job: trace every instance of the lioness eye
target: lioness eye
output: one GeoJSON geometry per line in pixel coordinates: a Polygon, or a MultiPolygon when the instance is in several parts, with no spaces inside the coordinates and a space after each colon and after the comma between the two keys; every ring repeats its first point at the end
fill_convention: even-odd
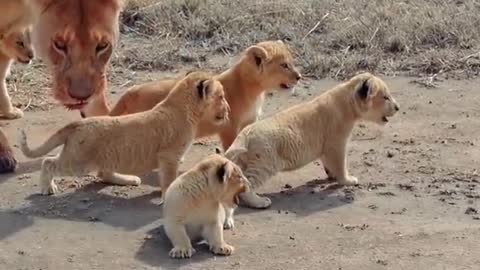
{"type": "Polygon", "coordinates": [[[96,50],[96,52],[97,54],[103,52],[104,50],[108,48],[109,44],[110,43],[105,42],[101,42],[97,45],[96,50]]]}
{"type": "Polygon", "coordinates": [[[282,63],[281,66],[286,69],[290,68],[289,67],[287,63],[282,63]]]}
{"type": "Polygon", "coordinates": [[[388,96],[384,96],[385,101],[386,100],[389,100],[389,97],[388,96]]]}
{"type": "Polygon", "coordinates": [[[19,47],[24,48],[24,42],[22,41],[17,41],[16,43],[19,47]]]}

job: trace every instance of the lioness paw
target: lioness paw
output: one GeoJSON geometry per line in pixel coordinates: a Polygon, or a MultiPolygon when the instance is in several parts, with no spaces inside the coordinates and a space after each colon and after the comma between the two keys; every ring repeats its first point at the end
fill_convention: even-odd
{"type": "Polygon", "coordinates": [[[270,198],[266,197],[261,197],[254,193],[242,193],[240,196],[245,204],[249,207],[259,209],[264,209],[270,207],[271,203],[272,203],[270,198]]]}
{"type": "Polygon", "coordinates": [[[44,195],[53,195],[57,193],[58,193],[58,188],[56,184],[55,183],[51,183],[51,184],[47,186],[43,186],[41,189],[41,194],[44,195]]]}
{"type": "Polygon", "coordinates": [[[19,109],[14,107],[11,111],[7,112],[5,112],[1,113],[2,118],[10,120],[22,118],[24,115],[23,111],[19,109]]]}
{"type": "Polygon", "coordinates": [[[340,182],[338,183],[349,186],[358,184],[358,179],[354,176],[348,176],[344,179],[338,181],[340,182]]]}
{"type": "Polygon", "coordinates": [[[17,161],[13,155],[12,152],[3,152],[1,153],[0,154],[0,173],[10,173],[15,171],[17,165],[17,161]]]}
{"type": "Polygon", "coordinates": [[[214,254],[227,256],[231,255],[234,251],[235,249],[234,247],[227,244],[223,244],[222,246],[211,246],[210,249],[214,254]]]}
{"type": "Polygon", "coordinates": [[[172,258],[182,259],[187,258],[189,258],[197,251],[193,248],[185,248],[175,247],[170,250],[169,255],[172,258]]]}

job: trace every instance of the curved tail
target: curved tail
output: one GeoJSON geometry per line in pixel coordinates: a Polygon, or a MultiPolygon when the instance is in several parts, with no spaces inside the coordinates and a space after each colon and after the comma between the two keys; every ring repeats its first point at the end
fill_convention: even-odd
{"type": "Polygon", "coordinates": [[[31,158],[36,158],[45,155],[57,147],[64,144],[69,135],[78,127],[78,123],[76,122],[67,125],[59,130],[49,138],[42,144],[34,148],[29,148],[27,141],[27,136],[24,130],[21,130],[20,140],[19,142],[21,150],[26,157],[31,158]]]}

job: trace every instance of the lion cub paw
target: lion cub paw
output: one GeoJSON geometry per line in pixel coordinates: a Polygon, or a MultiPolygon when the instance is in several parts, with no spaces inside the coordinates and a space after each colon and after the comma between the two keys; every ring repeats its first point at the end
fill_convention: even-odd
{"type": "Polygon", "coordinates": [[[175,247],[170,250],[169,255],[172,258],[182,259],[185,258],[190,258],[196,251],[194,248],[190,247],[183,248],[179,247],[175,247]]]}
{"type": "Polygon", "coordinates": [[[234,221],[233,217],[226,217],[224,223],[223,228],[226,230],[233,230],[234,226],[234,221]]]}
{"type": "Polygon", "coordinates": [[[1,115],[2,118],[10,120],[22,118],[24,115],[23,111],[17,108],[13,107],[11,111],[7,112],[2,112],[1,115]]]}
{"type": "Polygon", "coordinates": [[[340,184],[349,186],[358,184],[358,178],[354,176],[347,176],[346,178],[338,181],[340,184]]]}
{"type": "Polygon", "coordinates": [[[222,246],[212,246],[210,247],[210,251],[214,253],[214,254],[227,256],[231,255],[234,251],[235,249],[234,247],[227,244],[223,244],[222,246]]]}
{"type": "Polygon", "coordinates": [[[56,184],[55,183],[51,183],[51,184],[47,186],[43,186],[41,189],[41,194],[44,195],[53,195],[57,193],[58,193],[58,188],[56,184]]]}

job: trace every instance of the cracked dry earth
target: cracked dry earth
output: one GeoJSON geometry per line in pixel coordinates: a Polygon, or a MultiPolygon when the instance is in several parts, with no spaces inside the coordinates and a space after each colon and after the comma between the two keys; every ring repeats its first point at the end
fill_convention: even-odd
{"type": "MultiPolygon", "coordinates": [[[[168,258],[169,244],[161,229],[162,211],[158,204],[159,193],[154,174],[146,175],[142,187],[103,186],[92,177],[58,179],[61,194],[48,197],[38,195],[39,160],[28,160],[15,148],[21,164],[16,174],[0,176],[0,269],[10,270],[85,269],[339,269],[345,270],[400,269],[478,269],[480,262],[480,174],[477,170],[480,158],[480,96],[478,92],[479,80],[465,81],[444,80],[435,88],[424,88],[411,82],[412,78],[385,78],[401,106],[401,110],[384,129],[370,124],[359,125],[353,134],[349,152],[349,166],[351,173],[359,178],[361,185],[347,188],[323,181],[325,175],[321,163],[315,162],[298,171],[279,174],[260,191],[272,198],[273,206],[265,210],[238,209],[236,216],[236,229],[225,233],[226,241],[236,247],[236,253],[230,257],[215,257],[202,245],[191,260],[173,260],[168,258]]],[[[51,111],[27,112],[25,118],[17,121],[2,122],[12,143],[16,141],[18,127],[27,126],[31,144],[39,143],[55,130],[73,119],[79,119],[79,114],[56,108],[51,111]]],[[[298,102],[309,99],[337,83],[331,80],[313,81],[304,80],[297,89],[298,96],[293,97],[286,93],[276,93],[267,97],[265,116],[298,102]]],[[[207,140],[196,144],[187,155],[182,171],[213,151],[217,144],[215,140],[207,140]]],[[[115,88],[111,98],[115,101],[124,90],[115,88]]]]}

